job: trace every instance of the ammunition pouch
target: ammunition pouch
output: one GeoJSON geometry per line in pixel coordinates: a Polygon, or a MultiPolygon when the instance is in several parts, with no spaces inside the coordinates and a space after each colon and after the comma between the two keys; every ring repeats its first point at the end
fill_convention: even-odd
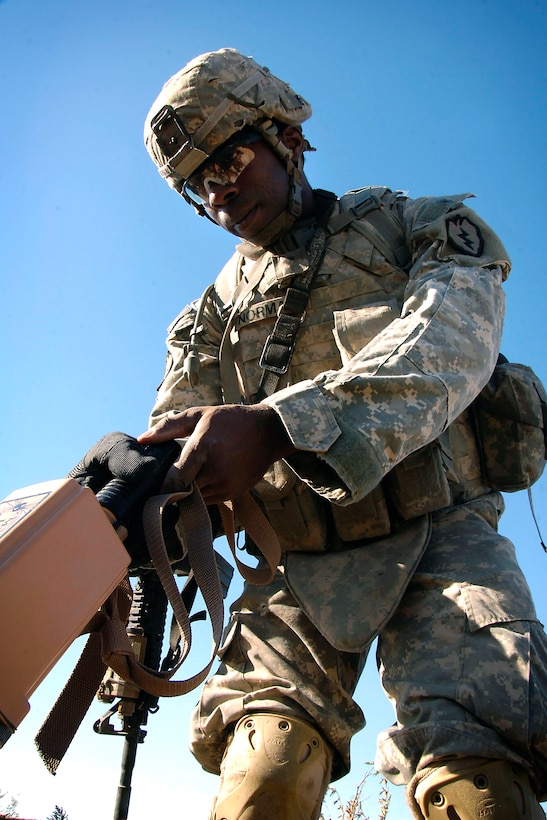
{"type": "Polygon", "coordinates": [[[501,360],[497,365],[490,380],[472,405],[472,412],[481,448],[482,466],[486,482],[491,489],[506,492],[514,492],[531,487],[543,473],[547,452],[547,396],[543,384],[530,367],[501,360]]]}
{"type": "Polygon", "coordinates": [[[298,550],[303,551],[324,551],[328,545],[327,505],[325,501],[301,482],[288,465],[282,460],[274,463],[253,490],[253,494],[258,497],[261,506],[269,520],[279,539],[282,551],[298,550]]]}
{"type": "Polygon", "coordinates": [[[408,521],[449,506],[452,502],[452,491],[443,465],[440,448],[438,442],[433,442],[412,454],[395,466],[380,484],[362,500],[347,506],[331,505],[331,512],[335,531],[343,546],[348,543],[378,538],[388,535],[401,521],[408,521]]]}
{"type": "Polygon", "coordinates": [[[442,460],[440,446],[436,440],[407,457],[401,462],[386,476],[385,483],[391,499],[396,511],[402,519],[409,520],[446,507],[452,503],[452,493],[442,460]]]}
{"type": "Polygon", "coordinates": [[[391,521],[385,494],[382,485],[378,485],[375,489],[359,502],[347,506],[329,505],[335,530],[339,540],[344,544],[366,539],[379,538],[391,532],[391,521]]]}
{"type": "Polygon", "coordinates": [[[360,501],[347,506],[331,505],[303,483],[284,462],[276,462],[253,491],[277,534],[283,551],[304,551],[320,552],[329,549],[339,550],[352,543],[380,538],[388,535],[401,520],[410,520],[448,506],[452,498],[451,489],[443,467],[439,445],[435,441],[408,457],[391,471],[384,481],[360,501]]]}

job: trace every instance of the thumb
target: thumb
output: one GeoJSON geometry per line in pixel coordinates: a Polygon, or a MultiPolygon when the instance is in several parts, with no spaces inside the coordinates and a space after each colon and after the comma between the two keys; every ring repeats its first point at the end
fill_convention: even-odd
{"type": "Polygon", "coordinates": [[[188,482],[180,467],[176,462],[169,469],[162,485],[162,492],[167,493],[181,492],[189,489],[191,482],[188,482]]]}

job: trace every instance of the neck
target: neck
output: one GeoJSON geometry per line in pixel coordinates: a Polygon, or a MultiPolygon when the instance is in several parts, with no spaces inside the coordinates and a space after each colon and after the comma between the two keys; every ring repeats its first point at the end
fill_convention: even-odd
{"type": "Polygon", "coordinates": [[[316,214],[316,203],[313,190],[310,185],[305,175],[302,175],[302,213],[300,219],[306,219],[316,214]]]}

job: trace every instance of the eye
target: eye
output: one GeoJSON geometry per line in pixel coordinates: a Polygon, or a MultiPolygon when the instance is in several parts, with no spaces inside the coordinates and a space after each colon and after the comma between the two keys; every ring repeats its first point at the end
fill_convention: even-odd
{"type": "Polygon", "coordinates": [[[192,196],[203,202],[207,202],[209,196],[210,186],[213,183],[224,186],[234,184],[245,169],[255,157],[255,151],[247,145],[236,145],[227,147],[214,156],[200,169],[187,180],[184,186],[185,194],[193,201],[192,196]]]}

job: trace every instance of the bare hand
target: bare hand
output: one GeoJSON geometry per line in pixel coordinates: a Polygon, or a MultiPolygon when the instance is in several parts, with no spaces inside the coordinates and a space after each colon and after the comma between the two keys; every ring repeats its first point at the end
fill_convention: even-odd
{"type": "Polygon", "coordinates": [[[232,405],[196,407],[162,420],[154,427],[137,438],[141,444],[153,444],[177,438],[188,438],[181,454],[168,478],[167,489],[172,490],[188,486],[195,481],[201,492],[206,503],[211,504],[236,498],[255,485],[273,462],[295,452],[294,448],[276,411],[266,405],[259,404],[251,406],[232,405]]]}

